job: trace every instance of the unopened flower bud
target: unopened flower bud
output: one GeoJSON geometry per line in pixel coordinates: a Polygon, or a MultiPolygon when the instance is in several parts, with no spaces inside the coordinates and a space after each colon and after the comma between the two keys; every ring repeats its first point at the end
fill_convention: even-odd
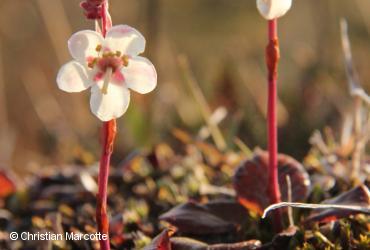
{"type": "Polygon", "coordinates": [[[87,18],[90,19],[99,19],[103,16],[101,16],[102,10],[102,4],[103,4],[105,0],[86,0],[82,2],[81,1],[80,5],[85,11],[84,13],[87,18]]]}
{"type": "Polygon", "coordinates": [[[292,0],[257,0],[257,7],[260,13],[265,19],[270,20],[281,17],[281,16],[285,15],[287,11],[291,8],[292,2],[292,0]]]}

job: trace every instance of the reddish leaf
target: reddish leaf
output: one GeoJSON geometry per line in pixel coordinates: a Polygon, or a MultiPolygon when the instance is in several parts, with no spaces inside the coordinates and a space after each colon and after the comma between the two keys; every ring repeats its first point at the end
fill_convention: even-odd
{"type": "Polygon", "coordinates": [[[175,207],[169,211],[164,214],[160,216],[160,219],[168,222],[177,227],[180,232],[186,233],[190,233],[199,235],[204,234],[215,234],[229,232],[235,230],[235,226],[231,223],[220,218],[213,214],[206,208],[200,205],[193,202],[189,202],[175,207]]]}
{"type": "Polygon", "coordinates": [[[238,203],[237,201],[233,200],[221,199],[217,199],[219,200],[213,200],[206,204],[204,204],[204,207],[214,215],[224,220],[236,224],[234,225],[239,225],[243,224],[247,221],[248,215],[246,211],[243,206],[238,203]]]}
{"type": "Polygon", "coordinates": [[[110,220],[109,225],[109,229],[111,241],[113,243],[116,245],[119,245],[123,243],[125,239],[124,238],[124,222],[123,215],[122,213],[115,216],[110,220]]]}
{"type": "Polygon", "coordinates": [[[174,234],[174,231],[170,229],[165,229],[165,230],[161,232],[158,236],[156,236],[150,244],[143,249],[146,250],[170,250],[174,249],[171,247],[170,241],[170,237],[174,234]]]}
{"type": "MultiPolygon", "coordinates": [[[[370,193],[368,188],[364,184],[354,188],[334,198],[326,200],[321,203],[325,204],[346,205],[358,206],[370,209],[370,193]]],[[[344,209],[337,209],[334,208],[330,209],[325,209],[313,212],[311,216],[307,218],[306,222],[316,221],[323,222],[328,222],[336,220],[340,218],[347,217],[350,215],[360,213],[359,211],[348,210],[344,209]]]]}
{"type": "Polygon", "coordinates": [[[16,187],[13,180],[11,178],[5,171],[0,170],[0,198],[4,198],[16,192],[16,187]]]}
{"type": "Polygon", "coordinates": [[[208,244],[205,243],[200,241],[189,238],[183,237],[174,237],[170,239],[171,245],[173,250],[208,250],[208,244]]]}
{"type": "Polygon", "coordinates": [[[273,249],[289,249],[289,245],[292,238],[296,236],[298,231],[298,228],[294,226],[293,226],[288,227],[288,228],[276,235],[274,237],[271,243],[271,244],[273,247],[273,249]]]}
{"type": "MultiPolygon", "coordinates": [[[[270,205],[270,202],[268,190],[268,154],[266,151],[256,150],[253,158],[242,163],[236,172],[233,179],[234,187],[238,196],[239,202],[247,208],[256,212],[262,215],[265,208],[270,205]]],[[[292,201],[299,201],[304,200],[308,193],[310,185],[309,177],[303,166],[297,161],[288,155],[278,154],[278,167],[280,188],[282,197],[281,196],[282,201],[287,201],[287,189],[286,176],[289,175],[291,180],[292,194],[292,201]]]]}
{"type": "Polygon", "coordinates": [[[261,242],[257,240],[251,240],[242,242],[225,244],[221,244],[209,245],[203,242],[195,240],[190,238],[182,237],[174,237],[170,239],[172,248],[174,250],[251,250],[256,249],[261,246],[261,242]]]}

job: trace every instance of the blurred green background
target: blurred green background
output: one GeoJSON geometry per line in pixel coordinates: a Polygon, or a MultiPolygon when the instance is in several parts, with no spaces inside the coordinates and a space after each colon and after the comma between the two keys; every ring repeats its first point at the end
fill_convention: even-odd
{"type": "MultiPolygon", "coordinates": [[[[227,116],[219,125],[231,149],[235,147],[232,140],[236,136],[240,138],[250,147],[266,146],[265,118],[266,108],[266,87],[264,57],[264,50],[266,43],[266,21],[260,17],[252,0],[111,0],[111,13],[114,25],[124,23],[135,27],[147,37],[147,48],[145,55],[155,63],[159,78],[157,90],[148,95],[142,96],[134,92],[129,111],[118,121],[119,131],[116,144],[115,161],[120,161],[132,150],[148,149],[157,143],[172,140],[171,132],[172,128],[182,128],[196,135],[205,123],[198,105],[183,78],[177,62],[178,55],[182,54],[188,57],[191,69],[212,111],[220,107],[226,107],[227,116]]],[[[66,164],[81,159],[91,162],[99,156],[99,128],[101,124],[89,111],[89,90],[79,94],[67,94],[57,89],[55,78],[60,66],[71,59],[67,49],[67,41],[71,34],[82,29],[94,29],[94,22],[85,20],[78,0],[0,0],[0,164],[23,171],[48,164],[66,164]]],[[[279,21],[279,30],[282,56],[279,71],[279,94],[280,100],[279,143],[280,151],[302,159],[309,147],[308,139],[313,130],[329,126],[340,129],[343,118],[347,112],[351,112],[352,103],[348,93],[340,42],[339,21],[342,16],[348,20],[355,62],[365,89],[370,88],[370,0],[295,0],[291,11],[279,21]]]]}

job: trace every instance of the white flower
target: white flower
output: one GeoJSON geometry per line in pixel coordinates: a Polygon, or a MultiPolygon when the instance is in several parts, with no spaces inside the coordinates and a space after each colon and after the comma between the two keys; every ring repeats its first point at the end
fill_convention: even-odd
{"type": "Polygon", "coordinates": [[[287,11],[291,8],[292,2],[292,0],[257,0],[257,7],[260,13],[265,19],[270,20],[281,17],[281,16],[285,15],[287,11]]]}
{"type": "Polygon", "coordinates": [[[70,53],[74,59],[63,66],[59,71],[57,78],[57,83],[59,88],[67,92],[79,92],[91,87],[91,93],[90,106],[93,113],[102,121],[108,121],[122,116],[127,110],[130,100],[130,89],[142,94],[148,93],[156,87],[157,81],[157,76],[156,71],[152,63],[147,59],[137,55],[144,51],[145,47],[145,38],[135,29],[126,25],[117,25],[108,30],[105,39],[100,33],[89,30],[80,31],[72,35],[68,42],[68,46],[70,53]]]}

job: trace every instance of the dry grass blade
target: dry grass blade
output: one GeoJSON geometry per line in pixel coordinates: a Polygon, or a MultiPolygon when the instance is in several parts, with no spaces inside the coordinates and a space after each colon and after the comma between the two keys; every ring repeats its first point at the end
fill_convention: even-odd
{"type": "Polygon", "coordinates": [[[363,120],[364,122],[363,113],[363,101],[368,104],[370,104],[370,98],[368,94],[364,91],[360,84],[359,78],[354,66],[351,50],[351,46],[348,34],[348,25],[345,19],[342,19],[340,24],[341,28],[342,46],[345,60],[346,72],[351,95],[354,99],[354,128],[355,146],[352,157],[352,171],[351,178],[355,180],[358,178],[361,170],[361,162],[364,148],[367,142],[363,143],[363,120]]]}
{"type": "Polygon", "coordinates": [[[359,82],[359,78],[357,73],[354,67],[353,59],[351,51],[351,47],[348,34],[348,25],[345,19],[342,19],[340,23],[341,28],[341,32],[342,46],[344,55],[346,71],[347,76],[349,85],[349,90],[351,95],[360,97],[362,100],[368,104],[370,104],[370,97],[362,88],[359,82]]]}
{"type": "Polygon", "coordinates": [[[370,208],[359,206],[345,205],[325,204],[313,204],[305,203],[285,202],[280,202],[282,203],[278,203],[271,205],[265,209],[262,218],[265,218],[270,211],[281,208],[286,207],[304,208],[307,209],[339,209],[350,210],[356,212],[364,213],[366,214],[370,214],[370,208]]]}
{"type": "MultiPolygon", "coordinates": [[[[291,180],[289,175],[286,175],[287,188],[288,194],[288,202],[292,202],[292,189],[291,180]]],[[[288,214],[289,224],[292,228],[294,226],[294,222],[293,215],[292,207],[288,207],[288,214]]]]}
{"type": "Polygon", "coordinates": [[[233,141],[234,141],[235,144],[246,157],[248,157],[248,158],[253,156],[253,152],[252,151],[240,138],[236,137],[235,137],[233,141]]]}
{"type": "Polygon", "coordinates": [[[199,85],[195,79],[190,69],[188,59],[184,55],[178,56],[178,63],[185,82],[187,83],[191,90],[196,100],[200,107],[203,116],[208,126],[211,133],[213,139],[218,149],[223,150],[226,148],[226,143],[224,138],[218,126],[211,121],[212,113],[205,98],[199,85]]]}

